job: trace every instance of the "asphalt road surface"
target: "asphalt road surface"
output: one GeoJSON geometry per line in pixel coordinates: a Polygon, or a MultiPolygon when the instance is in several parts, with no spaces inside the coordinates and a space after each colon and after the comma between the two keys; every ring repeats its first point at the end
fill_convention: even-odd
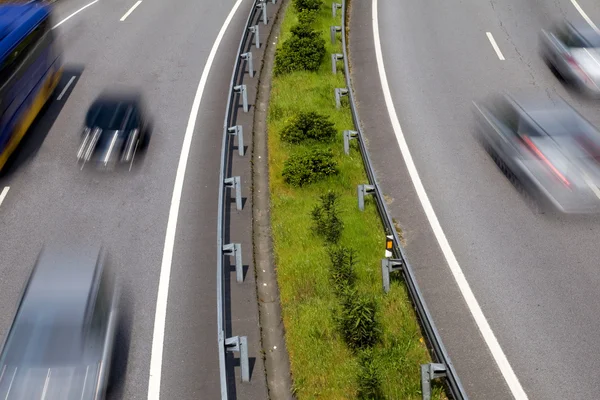
{"type": "MultiPolygon", "coordinates": [[[[177,230],[173,239],[173,255],[167,259],[171,266],[164,336],[153,349],[155,309],[165,306],[166,296],[157,296],[173,189],[184,137],[199,81],[216,38],[236,2],[232,0],[220,1],[100,0],[83,9],[90,1],[62,0],[56,3],[54,23],[71,16],[57,28],[64,51],[65,74],[51,102],[32,128],[8,172],[0,181],[0,331],[7,332],[20,291],[42,245],[68,243],[74,240],[103,244],[120,274],[126,308],[125,329],[119,340],[120,354],[117,359],[116,389],[111,397],[127,399],[158,399],[158,393],[149,389],[150,363],[153,351],[162,347],[162,356],[154,359],[161,371],[161,399],[215,399],[219,397],[219,370],[217,354],[216,281],[216,224],[220,147],[227,91],[238,44],[252,2],[244,0],[238,6],[219,46],[202,96],[182,189],[177,230]],[[142,90],[154,119],[154,132],[146,155],[138,157],[131,172],[100,174],[78,168],[75,157],[79,142],[79,134],[87,107],[100,90],[123,86],[142,90]]],[[[266,399],[266,388],[260,356],[256,302],[249,302],[237,308],[244,318],[244,332],[251,342],[250,356],[256,358],[251,382],[237,389],[238,398],[266,399]]],[[[237,289],[253,293],[252,285],[237,289]]]]}
{"type": "Polygon", "coordinates": [[[438,244],[439,230],[432,229],[411,180],[387,111],[375,55],[372,0],[352,3],[350,44],[354,84],[367,137],[384,190],[392,199],[391,208],[407,238],[407,251],[443,339],[471,399],[529,398],[534,399],[572,399],[597,398],[600,387],[596,369],[600,356],[600,290],[600,222],[598,218],[554,218],[535,211],[504,176],[474,138],[474,120],[470,103],[500,91],[560,94],[593,123],[600,127],[599,103],[586,100],[566,89],[544,64],[539,54],[539,31],[562,17],[587,18],[600,24],[600,4],[590,0],[395,1],[379,0],[377,10],[380,43],[392,102],[418,174],[454,256],[492,332],[481,332],[472,316],[473,302],[469,300],[469,308],[449,267],[448,249],[438,244]],[[499,343],[492,353],[486,343],[499,343]],[[499,365],[503,353],[508,363],[499,365]]]}

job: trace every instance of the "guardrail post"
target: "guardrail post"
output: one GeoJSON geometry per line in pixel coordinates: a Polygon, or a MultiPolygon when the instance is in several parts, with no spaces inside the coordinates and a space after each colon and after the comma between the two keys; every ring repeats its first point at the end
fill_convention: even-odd
{"type": "Polygon", "coordinates": [[[236,336],[225,339],[226,350],[232,352],[240,352],[240,362],[242,382],[249,382],[250,379],[249,374],[249,360],[248,353],[247,336],[236,336]]]}
{"type": "Polygon", "coordinates": [[[254,74],[253,63],[253,56],[252,52],[245,52],[247,53],[243,53],[239,56],[244,60],[247,61],[248,72],[250,77],[253,78],[254,74]]]}
{"type": "Polygon", "coordinates": [[[243,283],[243,266],[242,259],[241,244],[237,243],[231,243],[223,246],[222,250],[223,250],[224,255],[229,256],[235,256],[236,280],[239,283],[243,283]]]}
{"type": "Polygon", "coordinates": [[[234,177],[226,178],[224,181],[225,186],[229,188],[233,188],[235,189],[235,193],[236,207],[238,211],[243,209],[242,208],[241,185],[241,181],[240,176],[236,176],[234,177]]]}
{"type": "Polygon", "coordinates": [[[267,19],[267,15],[266,0],[259,0],[258,4],[255,6],[260,9],[261,9],[262,13],[263,24],[266,25],[267,25],[268,21],[267,19]]]}
{"type": "Polygon", "coordinates": [[[258,24],[248,28],[250,32],[254,34],[255,40],[255,45],[258,50],[260,47],[259,29],[259,25],[258,24]]]}
{"type": "Polygon", "coordinates": [[[236,93],[240,93],[242,96],[243,109],[247,114],[249,107],[248,109],[247,89],[246,85],[242,85],[234,86],[233,90],[235,94],[236,93]]]}
{"type": "Polygon", "coordinates": [[[333,2],[335,3],[332,4],[332,17],[334,18],[336,17],[336,13],[337,9],[341,9],[342,8],[342,4],[333,2]]]}
{"type": "Polygon", "coordinates": [[[445,364],[433,363],[427,364],[421,364],[421,377],[422,399],[425,400],[431,400],[431,381],[439,378],[447,376],[447,370],[445,364]]]}
{"type": "Polygon", "coordinates": [[[332,69],[332,73],[335,74],[337,73],[337,61],[339,60],[343,60],[344,58],[343,54],[337,53],[333,53],[335,54],[331,54],[332,69]]]}
{"type": "Polygon", "coordinates": [[[364,199],[366,194],[371,194],[372,196],[375,192],[375,186],[371,185],[361,184],[363,185],[358,185],[358,202],[359,210],[364,211],[364,199]]]}
{"type": "Polygon", "coordinates": [[[344,144],[344,148],[345,154],[349,155],[350,149],[350,140],[359,138],[358,137],[358,132],[353,130],[344,130],[343,135],[344,144]]]}
{"type": "Polygon", "coordinates": [[[341,106],[341,97],[344,96],[348,95],[348,89],[346,88],[336,88],[334,89],[335,93],[336,108],[340,108],[341,106]]]}
{"type": "Polygon", "coordinates": [[[336,43],[336,33],[342,31],[342,28],[339,26],[330,26],[331,43],[334,44],[336,43]]]}
{"type": "Polygon", "coordinates": [[[399,259],[382,258],[381,262],[382,276],[383,287],[384,293],[388,293],[390,290],[390,274],[395,271],[403,269],[404,265],[403,261],[399,259]]]}
{"type": "Polygon", "coordinates": [[[241,125],[236,125],[228,128],[228,133],[232,136],[236,136],[238,139],[238,152],[240,156],[244,156],[244,149],[243,130],[243,126],[241,125]]]}

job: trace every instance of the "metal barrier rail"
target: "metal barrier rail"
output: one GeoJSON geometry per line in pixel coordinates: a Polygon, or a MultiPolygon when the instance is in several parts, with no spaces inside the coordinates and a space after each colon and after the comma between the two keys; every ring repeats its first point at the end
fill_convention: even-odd
{"type": "Polygon", "coordinates": [[[254,76],[251,50],[244,51],[253,44],[248,39],[254,34],[256,47],[260,47],[257,15],[267,25],[266,12],[267,0],[254,0],[236,53],[235,63],[228,91],[228,96],[224,121],[221,154],[219,184],[217,228],[217,301],[218,336],[221,400],[228,400],[227,360],[226,351],[240,352],[241,381],[249,382],[249,366],[247,342],[247,336],[235,336],[226,338],[225,295],[225,278],[223,266],[225,257],[233,256],[235,260],[237,281],[242,283],[243,277],[241,247],[239,243],[224,243],[225,239],[224,225],[226,190],[230,188],[235,191],[236,208],[242,210],[241,185],[240,176],[228,176],[227,163],[233,152],[233,136],[237,137],[240,157],[244,155],[243,130],[241,125],[235,125],[235,116],[234,109],[239,106],[239,99],[237,95],[241,98],[244,112],[248,112],[248,103],[246,86],[241,83],[245,74],[241,69],[243,61],[247,63],[250,78],[254,76]]]}
{"type": "Polygon", "coordinates": [[[445,378],[450,394],[456,400],[468,399],[466,394],[434,323],[418,285],[412,268],[406,256],[375,175],[364,140],[352,89],[349,68],[349,61],[347,52],[346,33],[347,4],[345,0],[340,4],[335,2],[332,7],[332,13],[335,18],[336,9],[341,8],[342,27],[331,27],[331,38],[335,42],[335,33],[341,31],[343,54],[332,54],[332,72],[336,72],[335,63],[343,57],[346,88],[339,88],[335,90],[336,101],[339,107],[342,96],[348,96],[353,121],[356,131],[348,131],[344,132],[345,149],[348,153],[350,139],[357,140],[370,185],[358,185],[359,207],[364,207],[364,195],[369,194],[373,195],[388,238],[386,245],[386,257],[382,261],[382,278],[385,291],[389,290],[389,273],[396,270],[401,271],[415,309],[436,363],[421,365],[421,376],[423,399],[430,399],[431,387],[431,380],[439,378],[445,378]]]}

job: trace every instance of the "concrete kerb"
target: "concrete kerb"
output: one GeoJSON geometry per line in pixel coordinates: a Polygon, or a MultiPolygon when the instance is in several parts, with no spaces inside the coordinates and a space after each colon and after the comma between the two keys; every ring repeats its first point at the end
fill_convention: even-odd
{"type": "Polygon", "coordinates": [[[278,285],[273,256],[270,223],[270,201],[267,134],[267,124],[268,106],[271,84],[272,70],[277,41],[283,16],[289,4],[289,0],[284,0],[276,12],[274,24],[266,41],[262,67],[259,76],[258,92],[253,129],[252,174],[254,257],[262,343],[269,395],[272,400],[293,399],[291,372],[285,341],[285,333],[281,314],[278,285]]]}
{"type": "Polygon", "coordinates": [[[259,75],[258,95],[253,130],[252,174],[254,257],[262,343],[269,395],[271,400],[284,400],[293,399],[291,370],[285,340],[285,330],[281,315],[277,277],[275,269],[270,222],[270,199],[267,132],[267,118],[273,65],[281,24],[290,0],[284,0],[277,11],[275,22],[267,40],[263,60],[263,67],[259,75]]]}

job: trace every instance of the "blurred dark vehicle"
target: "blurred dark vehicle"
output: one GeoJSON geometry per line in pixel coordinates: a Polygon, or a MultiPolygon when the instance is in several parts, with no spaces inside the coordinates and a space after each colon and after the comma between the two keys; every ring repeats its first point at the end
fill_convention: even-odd
{"type": "Polygon", "coordinates": [[[548,206],[563,213],[597,213],[600,209],[600,132],[562,99],[516,98],[507,93],[492,100],[487,105],[475,104],[475,111],[479,126],[479,132],[488,151],[509,177],[514,177],[531,196],[540,201],[542,207],[548,206]]]}
{"type": "Polygon", "coordinates": [[[8,400],[13,399],[43,400],[103,399],[107,388],[117,323],[117,292],[114,277],[106,267],[102,251],[98,248],[97,257],[59,255],[55,252],[42,251],[25,287],[20,303],[0,356],[0,398],[8,400]]]}
{"type": "Polygon", "coordinates": [[[105,92],[96,98],[88,110],[82,132],[82,141],[77,156],[82,168],[87,163],[91,161],[100,169],[114,169],[116,165],[123,163],[132,165],[136,152],[145,150],[149,143],[151,132],[151,126],[149,116],[140,94],[134,93],[125,94],[105,92]]]}
{"type": "Polygon", "coordinates": [[[563,79],[585,93],[595,97],[600,96],[600,33],[584,21],[573,23],[565,20],[550,31],[542,30],[541,36],[542,56],[550,67],[563,79]]]}

